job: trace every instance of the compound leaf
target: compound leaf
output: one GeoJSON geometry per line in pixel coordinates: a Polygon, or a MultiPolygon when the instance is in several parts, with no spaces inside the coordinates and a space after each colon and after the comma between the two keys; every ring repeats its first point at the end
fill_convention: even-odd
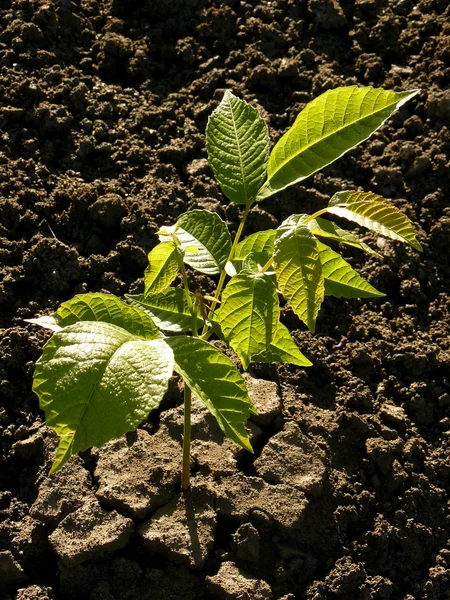
{"type": "Polygon", "coordinates": [[[302,354],[295,343],[288,329],[283,324],[279,323],[276,331],[267,350],[252,358],[252,362],[277,362],[288,363],[304,367],[312,365],[311,361],[302,354]]]}
{"type": "MultiPolygon", "coordinates": [[[[155,295],[150,295],[146,297],[142,294],[136,295],[127,295],[126,298],[134,305],[138,306],[151,316],[157,326],[164,331],[179,332],[192,331],[192,316],[186,298],[184,290],[177,288],[169,288],[155,295]]],[[[203,326],[203,321],[198,318],[198,327],[203,326]]],[[[196,298],[192,295],[192,303],[196,298]]]]}
{"type": "Polygon", "coordinates": [[[184,251],[189,250],[184,256],[184,262],[196,270],[205,274],[212,275],[220,273],[226,262],[231,250],[231,238],[228,228],[218,214],[205,210],[193,210],[181,215],[174,226],[161,228],[161,234],[174,233],[184,251]],[[192,253],[192,248],[197,248],[197,253],[192,253]]]}
{"type": "Polygon", "coordinates": [[[43,354],[36,364],[33,389],[39,397],[41,409],[45,412],[47,424],[61,437],[51,473],[58,471],[72,454],[94,446],[100,447],[108,441],[136,428],[151,410],[158,407],[167,389],[168,380],[172,376],[174,361],[172,349],[161,339],[143,340],[115,325],[98,322],[77,322],[54,334],[44,347],[43,354]]]}
{"type": "Polygon", "coordinates": [[[209,118],[206,133],[208,158],[215,175],[224,194],[232,201],[239,204],[248,204],[256,195],[266,176],[266,167],[269,155],[269,135],[267,126],[257,110],[244,101],[233,95],[230,91],[226,91],[223,100],[209,118]]]}
{"type": "Polygon", "coordinates": [[[414,228],[410,220],[397,208],[389,201],[378,195],[366,192],[345,191],[334,194],[329,203],[328,212],[355,222],[384,236],[410,244],[414,248],[421,251],[423,246],[417,241],[414,228]]]}
{"type": "Polygon", "coordinates": [[[279,307],[275,283],[266,275],[257,275],[243,271],[230,280],[222,295],[222,304],[218,313],[218,320],[225,338],[238,355],[245,370],[253,355],[257,355],[268,348],[279,321],[279,307]]]}
{"type": "Polygon", "coordinates": [[[179,266],[177,257],[178,251],[177,247],[173,241],[167,241],[159,244],[152,249],[148,255],[149,264],[145,271],[144,276],[145,290],[143,295],[155,294],[168,288],[175,278],[177,274],[179,266]]]}
{"type": "Polygon", "coordinates": [[[317,241],[307,226],[300,224],[294,228],[286,230],[282,235],[275,240],[274,251],[274,263],[279,289],[300,319],[306,324],[310,331],[314,332],[317,315],[324,297],[324,279],[320,262],[317,241]]]}
{"type": "Polygon", "coordinates": [[[210,412],[214,415],[220,427],[226,436],[248,451],[253,452],[245,427],[250,414],[255,412],[249,398],[244,379],[230,359],[211,344],[198,338],[183,336],[173,336],[166,339],[172,349],[175,357],[175,371],[181,376],[197,397],[203,401],[210,412]]]}
{"type": "Polygon", "coordinates": [[[318,245],[322,267],[322,271],[325,279],[325,294],[337,297],[353,298],[364,297],[382,297],[386,295],[377,290],[359,275],[341,256],[326,245],[318,241],[318,245]]]}
{"type": "Polygon", "coordinates": [[[268,162],[268,179],[259,192],[256,200],[260,200],[304,179],[329,164],[366,139],[397,109],[416,94],[418,90],[397,93],[369,87],[361,88],[351,86],[329,90],[308,104],[298,116],[293,126],[282,136],[273,149],[268,162]]]}

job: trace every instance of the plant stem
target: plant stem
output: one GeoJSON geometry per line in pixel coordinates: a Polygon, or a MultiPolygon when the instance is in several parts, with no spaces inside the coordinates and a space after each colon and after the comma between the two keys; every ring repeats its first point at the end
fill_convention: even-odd
{"type": "Polygon", "coordinates": [[[184,416],[183,439],[182,473],[182,479],[181,483],[182,491],[188,490],[190,483],[190,455],[191,433],[191,406],[192,394],[191,390],[185,382],[184,391],[184,416]]]}
{"type": "Polygon", "coordinates": [[[308,216],[308,217],[302,224],[304,225],[310,222],[316,218],[317,217],[328,212],[328,208],[326,208],[318,211],[312,215],[308,216]]]}
{"type": "Polygon", "coordinates": [[[264,273],[270,268],[273,263],[273,255],[262,268],[260,271],[260,273],[264,273]]]}

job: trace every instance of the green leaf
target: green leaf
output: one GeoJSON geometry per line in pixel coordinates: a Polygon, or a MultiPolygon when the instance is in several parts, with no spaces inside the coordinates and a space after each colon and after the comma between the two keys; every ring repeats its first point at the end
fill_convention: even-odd
{"type": "Polygon", "coordinates": [[[234,257],[236,259],[241,259],[241,260],[251,252],[266,252],[271,253],[273,252],[274,242],[277,235],[277,230],[266,230],[264,231],[256,232],[246,238],[237,245],[234,257]]]}
{"type": "Polygon", "coordinates": [[[308,226],[315,236],[323,237],[337,241],[344,244],[358,248],[366,252],[366,253],[380,257],[380,254],[363,242],[354,234],[338,227],[336,224],[326,219],[319,217],[308,222],[308,226]]]}
{"type": "Polygon", "coordinates": [[[253,355],[257,355],[268,348],[279,321],[279,308],[276,287],[268,275],[255,275],[244,271],[230,280],[222,295],[222,304],[218,313],[218,318],[224,337],[238,355],[245,370],[253,355]]]}
{"type": "Polygon", "coordinates": [[[274,242],[277,234],[277,230],[267,230],[258,232],[257,232],[249,236],[237,245],[233,259],[226,264],[225,269],[228,275],[232,277],[241,271],[243,259],[252,252],[264,252],[269,255],[267,259],[272,255],[274,242]]]}
{"type": "Polygon", "coordinates": [[[268,349],[258,355],[252,357],[252,362],[279,362],[292,364],[305,367],[312,365],[311,361],[302,354],[293,340],[289,331],[283,324],[279,323],[276,331],[270,344],[268,349]]]}
{"type": "Polygon", "coordinates": [[[129,306],[114,295],[99,293],[77,295],[72,299],[61,304],[53,316],[60,327],[66,327],[80,321],[98,321],[113,324],[142,339],[153,339],[160,336],[158,329],[150,316],[138,308],[129,306]]]}
{"type": "Polygon", "coordinates": [[[155,294],[168,288],[175,278],[178,272],[179,267],[177,254],[178,250],[174,242],[173,241],[162,242],[153,248],[148,255],[149,265],[145,271],[144,276],[145,288],[144,295],[155,294]]]}
{"type": "Polygon", "coordinates": [[[174,226],[161,228],[162,233],[174,233],[183,250],[195,248],[199,251],[195,254],[189,253],[184,255],[184,262],[196,270],[209,275],[219,274],[224,266],[230,253],[232,244],[230,234],[226,225],[218,214],[205,210],[193,210],[181,215],[174,226]]]}
{"type": "Polygon", "coordinates": [[[51,473],[58,471],[72,454],[93,446],[100,447],[108,441],[135,429],[151,410],[158,407],[167,389],[167,383],[173,372],[174,362],[172,349],[161,339],[143,340],[112,324],[97,322],[77,322],[54,334],[44,347],[42,356],[37,362],[34,377],[33,389],[39,397],[41,409],[45,412],[47,424],[61,437],[51,473]]]}
{"type": "Polygon", "coordinates": [[[299,224],[295,229],[289,229],[276,239],[274,249],[274,263],[279,288],[282,293],[294,311],[313,333],[317,316],[324,297],[324,279],[316,240],[307,226],[299,224]]]}
{"type": "Polygon", "coordinates": [[[266,167],[269,155],[269,135],[267,125],[255,108],[233,95],[230,91],[226,91],[223,100],[209,118],[206,133],[208,159],[221,188],[228,199],[238,204],[248,204],[256,195],[266,176],[266,167]]]}
{"type": "Polygon", "coordinates": [[[329,90],[308,104],[298,116],[293,126],[282,136],[273,149],[268,162],[268,180],[258,193],[257,200],[265,198],[293,184],[303,180],[332,162],[366,139],[383,124],[390,115],[412,97],[417,94],[419,90],[398,93],[370,87],[362,88],[351,86],[329,90]]]}
{"type": "Polygon", "coordinates": [[[181,376],[197,397],[203,401],[210,412],[214,415],[220,427],[226,436],[247,450],[253,453],[245,427],[250,414],[255,412],[249,398],[244,379],[230,359],[211,344],[198,338],[183,336],[174,336],[166,339],[172,349],[175,357],[175,371],[181,376]]]}
{"type": "Polygon", "coordinates": [[[417,250],[422,251],[422,246],[417,240],[414,228],[410,220],[397,208],[390,202],[382,197],[372,193],[349,191],[345,191],[334,194],[329,203],[328,212],[355,222],[386,237],[408,243],[417,250]]]}
{"type": "MultiPolygon", "coordinates": [[[[146,297],[142,294],[138,295],[127,295],[126,298],[134,305],[138,306],[148,313],[160,329],[164,331],[179,332],[191,331],[192,327],[192,316],[187,301],[184,290],[179,288],[169,288],[155,295],[150,295],[146,297]]],[[[203,326],[203,321],[198,318],[198,327],[203,326]]],[[[191,294],[192,303],[196,298],[191,294]]]]}
{"type": "Polygon", "coordinates": [[[377,290],[359,275],[341,256],[326,245],[318,241],[318,245],[322,267],[322,271],[325,278],[325,294],[337,297],[353,298],[364,297],[382,297],[386,295],[377,290]]]}
{"type": "Polygon", "coordinates": [[[38,325],[42,327],[50,330],[54,332],[60,331],[63,328],[58,324],[53,315],[45,315],[40,317],[28,319],[24,319],[24,321],[33,324],[38,325]]]}

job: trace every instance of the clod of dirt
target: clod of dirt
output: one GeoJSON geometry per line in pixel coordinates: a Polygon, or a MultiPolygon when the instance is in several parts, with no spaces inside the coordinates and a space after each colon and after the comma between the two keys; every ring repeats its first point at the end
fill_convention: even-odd
{"type": "Polygon", "coordinates": [[[231,548],[235,551],[237,558],[243,561],[247,561],[258,564],[260,552],[260,536],[258,530],[250,523],[245,523],[238,528],[232,537],[231,544],[231,548]]]}
{"type": "Polygon", "coordinates": [[[133,531],[133,522],[114,511],[110,512],[105,510],[95,501],[84,505],[76,511],[65,518],[49,537],[49,541],[64,565],[70,567],[78,565],[87,560],[100,557],[118,550],[126,546],[133,531]]]}
{"type": "Polygon", "coordinates": [[[152,518],[140,528],[139,534],[145,548],[151,552],[161,555],[178,564],[186,564],[194,569],[202,569],[208,554],[213,545],[216,526],[216,515],[214,507],[214,498],[204,485],[199,486],[193,483],[189,491],[172,499],[170,503],[158,510],[152,518]]]}
{"type": "MultiPolygon", "coordinates": [[[[194,397],[192,403],[191,423],[192,435],[191,455],[197,464],[200,472],[207,475],[217,476],[233,475],[237,470],[237,461],[245,451],[235,443],[224,436],[215,418],[201,401],[194,397]]],[[[176,441],[181,439],[183,428],[184,410],[183,405],[164,412],[161,416],[161,424],[176,441]]],[[[248,429],[250,442],[254,444],[262,434],[261,429],[255,424],[249,422],[248,429]]]]}
{"type": "Polygon", "coordinates": [[[106,228],[113,228],[119,225],[120,221],[127,212],[122,200],[121,197],[115,194],[107,194],[97,200],[94,204],[89,207],[89,215],[91,219],[106,228]]]}
{"type": "Polygon", "coordinates": [[[44,446],[44,440],[42,434],[42,432],[38,431],[29,437],[23,440],[18,441],[13,444],[12,449],[15,455],[22,460],[27,462],[33,460],[41,454],[43,450],[44,446]]]}
{"type": "Polygon", "coordinates": [[[25,573],[10,551],[2,551],[0,554],[0,591],[3,584],[4,586],[21,583],[25,578],[25,573]]]}
{"type": "Polygon", "coordinates": [[[247,388],[251,400],[258,412],[258,414],[251,417],[253,421],[259,425],[269,425],[281,412],[281,399],[278,390],[278,385],[274,382],[261,379],[256,379],[244,373],[247,388]]]}
{"type": "Polygon", "coordinates": [[[92,483],[89,473],[83,468],[81,459],[78,457],[73,457],[63,468],[60,472],[51,477],[44,479],[40,486],[37,498],[30,510],[31,516],[40,521],[55,526],[59,523],[69,514],[80,508],[83,504],[93,502],[95,497],[91,487],[92,483]]]}
{"type": "Polygon", "coordinates": [[[396,454],[402,446],[402,443],[400,439],[394,440],[386,440],[378,438],[370,438],[366,440],[366,451],[368,455],[378,466],[382,472],[384,474],[388,473],[392,467],[396,454]]]}
{"type": "Polygon", "coordinates": [[[322,29],[327,30],[338,29],[346,26],[347,22],[344,12],[342,8],[337,0],[309,0],[309,9],[312,13],[316,22],[322,29]]]}
{"type": "Polygon", "coordinates": [[[259,458],[255,461],[254,465],[259,475],[269,482],[274,483],[282,483],[295,487],[301,491],[315,495],[319,495],[323,490],[326,479],[325,452],[322,450],[303,433],[295,422],[287,422],[284,430],[272,437],[264,448],[259,458]]]}
{"type": "Polygon", "coordinates": [[[251,519],[258,525],[270,527],[273,523],[286,528],[296,528],[300,526],[304,517],[308,502],[303,492],[288,485],[270,485],[260,478],[254,477],[248,477],[240,473],[230,477],[224,478],[218,486],[217,493],[216,507],[219,515],[244,522],[251,519]]]}
{"type": "Polygon", "coordinates": [[[32,585],[25,588],[19,589],[16,596],[15,595],[15,600],[54,600],[55,596],[53,590],[49,587],[42,586],[36,585],[32,585]]]}
{"type": "Polygon", "coordinates": [[[248,599],[255,600],[271,600],[273,597],[271,589],[265,581],[260,579],[255,579],[240,569],[232,562],[224,562],[221,565],[218,573],[214,576],[206,578],[208,592],[214,597],[221,598],[225,598],[229,600],[244,600],[248,599]]]}
{"type": "Polygon", "coordinates": [[[169,436],[164,428],[151,437],[146,431],[141,430],[105,444],[99,451],[99,457],[94,476],[99,482],[97,497],[106,505],[124,512],[134,518],[140,519],[146,517],[160,507],[168,503],[175,492],[175,485],[179,477],[180,469],[180,445],[169,436]]]}

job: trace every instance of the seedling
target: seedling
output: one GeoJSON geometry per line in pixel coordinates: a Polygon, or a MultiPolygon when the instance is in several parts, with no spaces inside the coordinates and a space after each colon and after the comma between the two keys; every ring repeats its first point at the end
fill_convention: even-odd
{"type": "Polygon", "coordinates": [[[57,472],[73,454],[103,444],[134,429],[160,404],[174,370],[184,380],[184,424],[182,470],[182,489],[189,488],[192,391],[213,414],[225,435],[248,451],[253,451],[244,425],[254,411],[243,378],[231,360],[212,343],[214,336],[223,339],[233,348],[246,370],[250,362],[278,361],[306,367],[312,364],[299,350],[286,327],[280,321],[279,297],[280,293],[312,333],[325,295],[348,298],[384,296],[365,280],[338,253],[320,240],[332,240],[375,254],[366,244],[322,215],[336,215],[421,250],[410,220],[388,201],[371,192],[341,191],[333,196],[326,207],[313,214],[293,214],[276,229],[257,232],[240,241],[251,207],[289,186],[303,181],[369,137],[391,114],[418,92],[399,92],[353,86],[329,90],[307,105],[270,153],[268,127],[257,110],[228,91],[209,119],[206,134],[209,161],[225,197],[244,208],[234,241],[220,215],[206,210],[194,210],[181,215],[173,225],[160,227],[159,242],[149,254],[143,295],[127,296],[126,302],[112,295],[99,293],[83,294],[63,303],[53,315],[29,320],[54,331],[36,365],[33,388],[39,398],[47,423],[60,437],[51,473],[57,472]],[[190,291],[186,268],[219,278],[215,291],[190,291]],[[184,287],[170,287],[179,273],[184,287]]]}

